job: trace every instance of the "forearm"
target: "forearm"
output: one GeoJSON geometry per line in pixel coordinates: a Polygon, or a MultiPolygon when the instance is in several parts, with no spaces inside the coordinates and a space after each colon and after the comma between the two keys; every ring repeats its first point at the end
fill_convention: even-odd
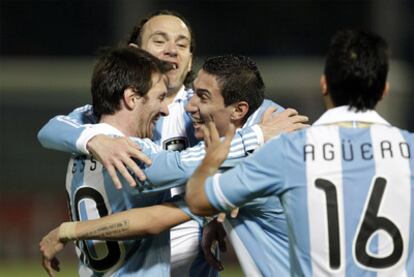
{"type": "Polygon", "coordinates": [[[212,175],[218,170],[217,166],[212,165],[207,162],[203,161],[194,173],[192,177],[188,181],[186,187],[186,201],[192,213],[205,216],[216,214],[218,212],[211,205],[204,190],[204,184],[207,178],[212,175]]]}
{"type": "Polygon", "coordinates": [[[56,116],[47,122],[38,133],[38,139],[42,146],[46,148],[67,152],[82,153],[79,147],[79,138],[88,125],[96,123],[96,119],[93,115],[92,108],[89,104],[72,111],[69,115],[62,115],[56,116]]]}
{"type": "Polygon", "coordinates": [[[75,153],[79,152],[76,145],[77,139],[80,135],[84,129],[84,127],[70,124],[63,116],[56,116],[46,123],[38,133],[37,137],[42,146],[46,148],[66,152],[70,152],[75,153]]]}
{"type": "Polygon", "coordinates": [[[90,239],[109,240],[122,240],[134,238],[141,236],[158,234],[161,232],[190,219],[190,217],[173,204],[165,204],[142,208],[137,208],[114,214],[95,220],[63,223],[59,229],[59,237],[61,241],[74,240],[86,240],[90,239]]]}

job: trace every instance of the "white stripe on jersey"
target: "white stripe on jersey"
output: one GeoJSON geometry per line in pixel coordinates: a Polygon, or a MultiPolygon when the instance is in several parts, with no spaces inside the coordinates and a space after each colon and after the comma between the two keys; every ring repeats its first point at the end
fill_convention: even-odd
{"type": "MultiPolygon", "coordinates": [[[[408,249],[409,234],[410,214],[400,211],[409,211],[411,200],[410,168],[409,159],[405,159],[400,155],[394,154],[392,159],[381,158],[382,153],[380,147],[381,141],[389,141],[392,145],[393,150],[399,149],[399,143],[405,141],[399,129],[381,125],[374,125],[371,129],[371,133],[374,157],[376,166],[376,177],[384,177],[387,181],[383,196],[380,203],[380,207],[377,216],[386,218],[392,221],[397,227],[401,234],[403,242],[403,253],[401,259],[394,265],[384,270],[378,270],[377,277],[396,276],[407,276],[406,269],[406,265],[408,249]],[[398,168],[398,170],[392,170],[392,168],[398,168]],[[394,189],[397,185],[399,189],[394,189]]],[[[377,232],[379,238],[378,249],[378,253],[369,253],[373,256],[380,257],[386,257],[393,251],[394,245],[390,236],[384,231],[377,232]]],[[[369,269],[358,263],[361,268],[369,269]]]]}
{"type": "Polygon", "coordinates": [[[188,126],[192,124],[188,117],[187,118],[183,115],[186,114],[186,103],[193,93],[191,89],[187,89],[183,86],[178,92],[173,101],[168,105],[169,115],[162,118],[162,125],[157,124],[156,128],[160,136],[159,140],[160,146],[167,150],[165,143],[168,139],[179,137],[185,139],[188,143],[187,137],[193,134],[187,134],[187,130],[188,126]]]}
{"type": "MultiPolygon", "coordinates": [[[[312,258],[312,275],[317,277],[324,276],[345,276],[345,251],[343,214],[342,170],[337,170],[341,168],[341,159],[335,159],[328,161],[324,160],[317,156],[314,161],[306,163],[307,183],[308,210],[310,245],[310,255],[312,258]],[[328,231],[327,210],[326,193],[321,189],[315,186],[316,179],[324,177],[329,175],[329,181],[333,183],[337,191],[338,203],[339,229],[340,239],[339,243],[342,247],[340,249],[340,261],[341,261],[339,269],[326,271],[325,269],[330,269],[329,260],[329,246],[328,231]],[[333,175],[330,169],[336,169],[337,175],[333,175]]],[[[322,127],[320,128],[316,127],[309,129],[306,133],[306,143],[314,145],[315,149],[315,153],[323,152],[322,146],[325,141],[333,144],[332,151],[334,151],[335,157],[341,157],[341,147],[338,127],[333,126],[330,128],[322,127]]]]}
{"type": "MultiPolygon", "coordinates": [[[[105,190],[104,179],[102,172],[103,168],[101,164],[99,163],[92,164],[90,158],[85,160],[84,168],[90,168],[96,166],[95,171],[89,171],[83,175],[82,185],[78,187],[74,190],[72,187],[74,174],[72,172],[75,160],[71,157],[68,167],[66,178],[66,187],[70,200],[70,207],[72,216],[78,217],[74,205],[75,205],[73,197],[76,193],[79,190],[86,187],[91,187],[100,193],[104,201],[108,214],[112,214],[112,209],[105,190]]],[[[79,216],[78,220],[82,221],[87,220],[91,220],[100,218],[97,206],[95,201],[86,197],[78,202],[76,207],[79,212],[79,216]],[[82,218],[82,209],[85,213],[86,218],[82,218]],[[85,209],[81,208],[84,206],[85,209]]],[[[109,269],[101,276],[110,276],[115,272],[121,268],[125,261],[125,255],[126,253],[124,243],[120,240],[118,243],[120,252],[120,256],[116,264],[115,264],[109,269]]],[[[93,244],[96,256],[93,257],[97,260],[105,258],[108,254],[108,248],[106,242],[101,240],[90,240],[93,244]]],[[[79,276],[85,276],[85,272],[92,272],[90,268],[84,264],[80,262],[78,269],[79,276]]],[[[80,249],[76,246],[76,252],[79,259],[81,253],[80,249]]],[[[80,241],[82,246],[87,241],[80,241]]]]}
{"type": "Polygon", "coordinates": [[[59,121],[65,122],[66,123],[71,126],[76,128],[85,127],[85,125],[82,125],[72,120],[70,117],[66,116],[58,116],[55,118],[59,121]]]}
{"type": "Polygon", "coordinates": [[[213,175],[213,187],[215,194],[217,197],[220,203],[222,203],[226,206],[223,207],[227,210],[234,209],[235,207],[224,195],[220,187],[219,176],[220,178],[221,173],[220,173],[213,175]]]}
{"type": "Polygon", "coordinates": [[[250,277],[262,276],[254,261],[249,252],[245,247],[244,243],[241,240],[237,233],[228,221],[228,220],[223,221],[223,226],[228,237],[234,249],[239,261],[239,263],[241,266],[245,275],[250,277]]]}

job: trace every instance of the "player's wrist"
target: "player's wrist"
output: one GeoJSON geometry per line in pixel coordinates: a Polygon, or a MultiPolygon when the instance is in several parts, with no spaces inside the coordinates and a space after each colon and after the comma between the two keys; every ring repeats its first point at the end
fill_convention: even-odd
{"type": "Polygon", "coordinates": [[[211,161],[203,160],[203,161],[200,167],[199,168],[199,172],[207,176],[207,177],[212,175],[217,172],[218,168],[220,167],[221,163],[215,161],[211,161]]]}
{"type": "Polygon", "coordinates": [[[78,239],[77,238],[76,233],[76,228],[77,222],[65,222],[61,224],[59,228],[59,240],[63,242],[74,240],[78,239]]]}

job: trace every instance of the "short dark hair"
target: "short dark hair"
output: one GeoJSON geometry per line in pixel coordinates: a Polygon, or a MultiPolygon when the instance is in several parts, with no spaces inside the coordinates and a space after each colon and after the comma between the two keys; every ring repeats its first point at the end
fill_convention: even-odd
{"type": "MultiPolygon", "coordinates": [[[[194,53],[196,45],[195,44],[195,37],[190,24],[188,20],[183,16],[176,11],[168,10],[158,10],[150,14],[145,17],[134,26],[132,31],[126,44],[134,43],[140,47],[142,46],[142,34],[144,26],[151,18],[162,15],[168,15],[176,17],[183,21],[187,27],[189,31],[190,35],[190,47],[189,49],[191,53],[194,53]]],[[[195,75],[191,69],[186,76],[184,83],[185,86],[191,86],[195,75]]]]}
{"type": "Polygon", "coordinates": [[[117,47],[113,48],[106,48],[102,49],[95,65],[91,82],[91,90],[94,115],[99,118],[104,114],[114,114],[120,107],[120,100],[122,99],[125,89],[130,88],[136,93],[141,96],[145,96],[152,87],[152,74],[157,73],[164,74],[172,68],[171,64],[162,61],[145,51],[137,48],[129,47],[117,47]]]}
{"type": "Polygon", "coordinates": [[[335,106],[348,105],[358,111],[364,111],[368,109],[374,109],[376,105],[381,98],[386,84],[387,75],[389,67],[389,53],[386,41],[378,35],[367,31],[345,30],[336,33],[332,39],[326,60],[325,67],[325,74],[327,83],[327,87],[335,106]]]}
{"type": "Polygon", "coordinates": [[[255,62],[248,57],[241,55],[223,55],[210,58],[205,61],[202,67],[204,71],[216,77],[221,88],[221,92],[226,106],[230,105],[239,101],[246,101],[249,105],[249,110],[246,115],[245,120],[262,104],[264,97],[265,86],[261,75],[255,62]]]}

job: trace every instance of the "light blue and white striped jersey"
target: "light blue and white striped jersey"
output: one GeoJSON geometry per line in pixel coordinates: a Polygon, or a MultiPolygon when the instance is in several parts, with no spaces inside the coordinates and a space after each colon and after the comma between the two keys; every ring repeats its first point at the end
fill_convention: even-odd
{"type": "Polygon", "coordinates": [[[390,125],[374,111],[358,112],[349,111],[347,106],[329,110],[310,128],[289,134],[285,134],[270,141],[234,169],[211,177],[207,180],[205,190],[211,204],[217,209],[226,211],[257,197],[268,196],[278,196],[281,200],[287,216],[289,233],[291,272],[293,276],[414,276],[414,139],[413,134],[390,125]]]}
{"type": "MultiPolygon", "coordinates": [[[[143,139],[132,138],[153,161],[153,165],[145,170],[149,182],[138,184],[137,191],[144,193],[151,193],[155,191],[165,191],[169,188],[184,184],[187,178],[190,176],[204,156],[204,144],[202,143],[193,148],[181,153],[164,151],[158,146],[148,139],[143,139]],[[160,174],[161,171],[168,174],[160,174]]],[[[122,135],[119,131],[106,124],[88,125],[80,125],[85,122],[96,123],[92,113],[91,106],[86,106],[76,110],[68,116],[59,116],[51,120],[42,130],[39,134],[39,138],[43,145],[47,145],[52,148],[65,151],[79,152],[78,148],[85,149],[84,143],[79,143],[79,137],[85,138],[94,134],[88,130],[90,129],[98,130],[95,134],[99,132],[114,135],[122,135]]],[[[238,138],[233,141],[234,150],[229,162],[231,165],[233,160],[237,160],[252,151],[260,145],[262,138],[256,134],[254,127],[250,131],[240,130],[236,136],[238,138]]],[[[205,263],[204,258],[197,246],[197,253],[194,255],[192,265],[184,268],[189,270],[188,276],[214,276],[216,273],[205,263]]],[[[182,261],[182,255],[177,255],[181,257],[178,263],[182,261]]],[[[174,129],[177,133],[179,133],[180,129],[174,129]]],[[[170,132],[170,136],[178,137],[170,132]]],[[[179,101],[183,105],[186,101],[179,101]]],[[[183,250],[181,245],[178,250],[183,250]]],[[[183,271],[179,271],[181,276],[183,271]]],[[[139,270],[138,266],[135,270],[139,270]]],[[[165,146],[171,149],[168,145],[165,146]]]]}
{"type": "Polygon", "coordinates": [[[199,141],[194,136],[194,129],[191,118],[185,109],[194,92],[190,89],[185,90],[183,86],[174,98],[173,102],[168,105],[169,115],[164,117],[160,117],[156,123],[152,140],[166,150],[182,150],[190,146],[190,147],[196,145],[199,141]]]}
{"type": "MultiPolygon", "coordinates": [[[[171,277],[198,276],[217,276],[217,271],[210,267],[206,261],[200,247],[200,240],[202,233],[202,228],[196,221],[192,220],[178,225],[170,229],[171,261],[171,277]]],[[[153,141],[164,149],[180,151],[190,146],[196,145],[198,141],[194,136],[194,130],[192,121],[185,108],[193,94],[192,89],[185,89],[183,85],[172,102],[168,105],[169,115],[159,119],[156,123],[154,130],[153,141]]],[[[171,189],[171,196],[180,194],[184,191],[184,187],[176,187],[171,189]]]]}
{"type": "MultiPolygon", "coordinates": [[[[171,276],[216,276],[216,271],[209,266],[200,250],[199,243],[201,235],[201,226],[194,219],[171,228],[171,276]]],[[[184,109],[193,94],[192,89],[187,89],[183,86],[179,91],[173,100],[168,106],[169,111],[169,115],[158,120],[154,129],[153,141],[167,150],[183,150],[189,146],[193,146],[198,143],[194,135],[194,130],[191,119],[184,109]]],[[[67,116],[58,116],[52,119],[42,130],[39,134],[39,139],[55,146],[59,150],[59,146],[63,146],[60,150],[75,152],[77,148],[85,152],[85,141],[78,140],[84,130],[90,137],[94,135],[93,130],[88,133],[85,129],[91,125],[82,126],[82,124],[95,124],[97,121],[93,114],[92,106],[87,105],[77,109],[67,116]]],[[[175,187],[171,189],[171,195],[176,195],[183,191],[183,187],[175,187]]]]}
{"type": "MultiPolygon", "coordinates": [[[[70,202],[74,220],[85,220],[98,218],[113,213],[136,207],[151,206],[165,201],[165,190],[178,185],[183,185],[201,161],[205,152],[202,142],[197,146],[181,152],[173,151],[165,151],[148,139],[131,138],[153,161],[153,165],[145,168],[140,164],[147,176],[148,182],[138,184],[136,188],[131,188],[122,177],[123,190],[116,190],[108,173],[101,165],[90,157],[85,155],[71,159],[67,174],[67,189],[70,196],[70,202]]],[[[102,271],[117,274],[126,275],[133,272],[138,276],[169,276],[170,272],[169,261],[170,254],[169,247],[169,231],[147,238],[116,243],[86,241],[79,246],[83,251],[78,252],[81,263],[79,272],[85,275],[95,275],[102,271]],[[130,261],[130,257],[138,261],[143,261],[135,263],[130,261]],[[115,249],[115,254],[110,253],[109,249],[115,249]],[[116,259],[111,256],[116,255],[116,259]]],[[[232,149],[229,160],[238,159],[254,149],[242,144],[242,139],[235,139],[232,144],[232,149]]],[[[121,135],[118,130],[107,124],[100,124],[101,128],[114,135],[121,135]]],[[[200,268],[192,268],[193,272],[200,272],[200,268]]],[[[203,272],[210,272],[205,267],[203,272]]],[[[255,132],[250,133],[255,136],[255,132]]]]}
{"type": "MultiPolygon", "coordinates": [[[[170,270],[169,259],[170,255],[169,242],[169,231],[154,236],[150,236],[139,239],[120,241],[104,241],[94,240],[78,241],[76,251],[80,260],[79,271],[79,276],[169,276],[170,270]]],[[[70,209],[73,220],[88,220],[95,219],[131,208],[150,206],[164,201],[164,193],[145,195],[127,185],[121,190],[116,190],[109,175],[102,165],[89,156],[84,155],[72,158],[69,163],[66,179],[66,186],[69,197],[70,209]]]]}
{"type": "MultiPolygon", "coordinates": [[[[231,242],[243,271],[245,276],[285,276],[289,274],[290,269],[289,265],[287,225],[285,216],[279,198],[273,196],[254,199],[243,205],[240,209],[237,217],[233,218],[227,217],[223,225],[228,237],[231,242]]],[[[277,107],[277,112],[284,111],[282,107],[269,100],[265,100],[256,112],[251,115],[242,128],[247,128],[256,124],[260,121],[265,110],[270,107],[277,107]]],[[[230,169],[228,167],[223,170],[230,169]]],[[[242,161],[241,158],[238,162],[242,161]]]]}

